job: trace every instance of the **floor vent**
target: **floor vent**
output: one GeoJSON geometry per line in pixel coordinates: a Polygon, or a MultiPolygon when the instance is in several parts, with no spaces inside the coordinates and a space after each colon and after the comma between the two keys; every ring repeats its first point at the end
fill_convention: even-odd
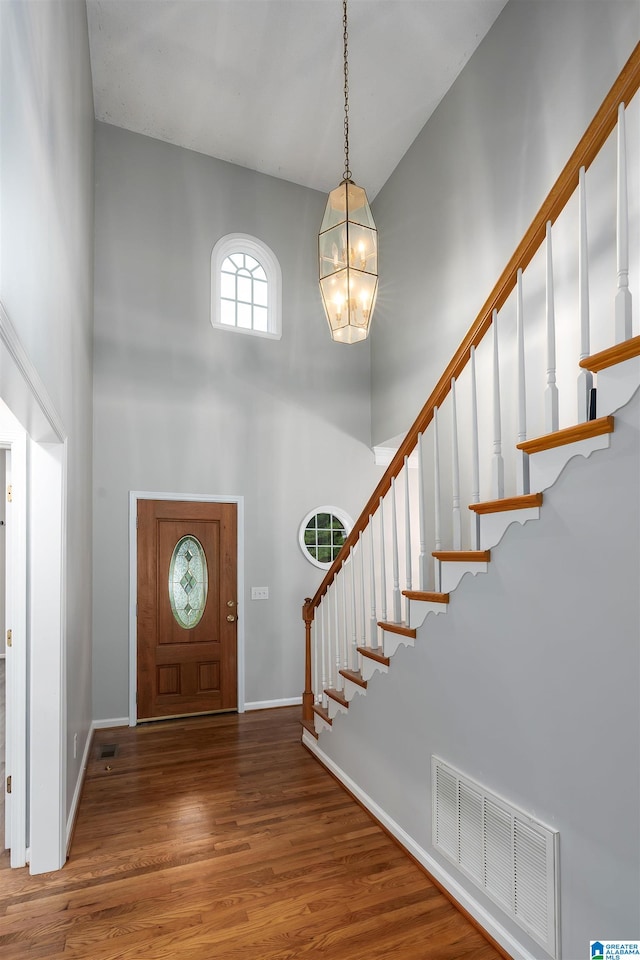
{"type": "Polygon", "coordinates": [[[559,937],[558,922],[558,868],[559,834],[489,791],[434,756],[432,760],[432,837],[435,848],[448,858],[554,958],[558,956],[559,937]]]}
{"type": "Polygon", "coordinates": [[[99,755],[99,759],[101,760],[113,758],[117,755],[118,747],[116,744],[104,744],[100,746],[99,755]]]}

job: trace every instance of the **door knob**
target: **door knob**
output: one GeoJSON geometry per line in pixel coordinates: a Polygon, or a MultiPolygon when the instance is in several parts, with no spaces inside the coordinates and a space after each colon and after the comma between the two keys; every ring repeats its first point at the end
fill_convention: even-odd
{"type": "Polygon", "coordinates": [[[226,619],[227,619],[228,622],[235,622],[236,617],[232,614],[228,614],[226,619]]]}
{"type": "Polygon", "coordinates": [[[235,606],[235,601],[232,600],[228,600],[227,602],[227,606],[231,608],[235,606]]]}

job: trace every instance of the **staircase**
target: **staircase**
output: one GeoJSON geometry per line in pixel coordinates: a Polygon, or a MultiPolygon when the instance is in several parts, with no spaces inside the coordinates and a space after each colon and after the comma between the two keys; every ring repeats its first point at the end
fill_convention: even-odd
{"type": "Polygon", "coordinates": [[[636,818],[591,800],[587,771],[631,778],[630,805],[640,801],[639,662],[639,516],[640,336],[633,336],[631,287],[640,272],[640,171],[638,161],[640,51],[637,47],[400,447],[315,596],[304,601],[306,665],[302,742],[387,828],[509,956],[532,958],[582,955],[600,917],[609,930],[640,927],[640,836],[636,818]],[[485,871],[479,881],[458,857],[453,869],[438,844],[430,765],[438,754],[477,778],[512,799],[534,831],[537,812],[563,849],[562,876],[557,853],[548,878],[526,876],[531,903],[509,876],[510,892],[492,890],[485,871]],[[589,871],[589,850],[616,891],[615,908],[603,910],[586,893],[574,903],[589,871]],[[610,690],[600,723],[584,709],[579,691],[602,707],[599,689],[610,690]],[[616,199],[608,215],[591,200],[609,194],[616,199]],[[568,889],[572,898],[561,928],[559,904],[568,889]],[[616,670],[620,670],[621,703],[613,707],[616,670]],[[560,557],[580,573],[564,577],[560,557]]]}

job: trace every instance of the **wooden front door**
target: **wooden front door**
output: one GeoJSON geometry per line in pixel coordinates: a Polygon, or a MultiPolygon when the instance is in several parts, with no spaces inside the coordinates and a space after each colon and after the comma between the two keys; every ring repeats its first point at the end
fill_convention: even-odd
{"type": "Polygon", "coordinates": [[[137,621],[137,711],[139,720],[237,710],[237,516],[235,503],[138,500],[137,563],[138,614],[137,621]]]}

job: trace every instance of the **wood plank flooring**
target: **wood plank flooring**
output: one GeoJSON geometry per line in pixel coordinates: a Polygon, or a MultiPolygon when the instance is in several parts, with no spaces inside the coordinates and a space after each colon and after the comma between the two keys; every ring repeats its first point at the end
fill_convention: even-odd
{"type": "Polygon", "coordinates": [[[95,737],[69,861],[61,872],[31,878],[26,870],[9,870],[7,853],[0,857],[0,956],[5,960],[76,958],[86,960],[292,960],[325,956],[337,960],[496,960],[500,956],[300,744],[299,708],[154,723],[133,729],[101,730],[95,737]],[[99,760],[101,746],[116,743],[116,757],[99,760]]]}

